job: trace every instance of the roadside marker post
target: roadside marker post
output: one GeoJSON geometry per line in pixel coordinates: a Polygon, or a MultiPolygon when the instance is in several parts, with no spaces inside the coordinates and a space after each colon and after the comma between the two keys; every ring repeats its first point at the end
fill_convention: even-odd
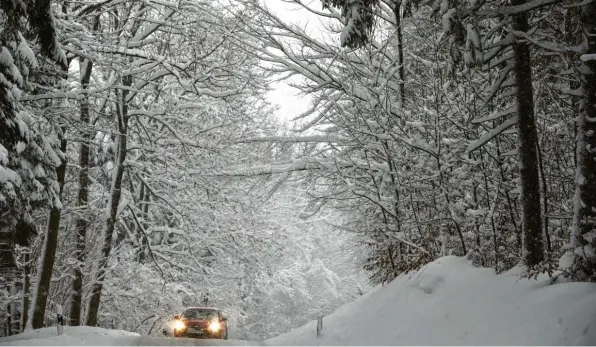
{"type": "Polygon", "coordinates": [[[316,333],[317,339],[321,335],[323,327],[323,316],[318,316],[317,321],[317,328],[316,333]]]}

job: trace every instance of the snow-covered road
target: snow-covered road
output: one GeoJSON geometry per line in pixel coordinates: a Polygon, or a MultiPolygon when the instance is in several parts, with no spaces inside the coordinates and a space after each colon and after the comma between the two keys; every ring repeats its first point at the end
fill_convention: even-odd
{"type": "MultiPolygon", "coordinates": [[[[185,338],[157,337],[139,336],[126,336],[110,340],[108,345],[115,346],[259,346],[263,344],[258,341],[232,340],[208,340],[185,338]]],[[[0,338],[0,346],[12,346],[25,345],[29,346],[34,345],[61,345],[65,346],[72,345],[105,345],[106,341],[102,341],[91,339],[72,339],[67,337],[66,339],[57,338],[28,340],[22,339],[12,339],[8,341],[0,338]]]]}
{"type": "Polygon", "coordinates": [[[120,330],[111,330],[99,328],[82,326],[84,327],[65,327],[65,333],[58,336],[57,331],[55,327],[51,327],[39,329],[8,337],[0,338],[0,346],[81,346],[85,345],[98,346],[258,346],[263,344],[258,341],[232,340],[206,340],[186,338],[160,337],[140,336],[139,334],[120,330]]]}
{"type": "Polygon", "coordinates": [[[115,340],[115,345],[138,346],[254,346],[263,345],[257,341],[233,340],[207,340],[187,338],[157,337],[139,336],[137,337],[125,337],[115,340]]]}

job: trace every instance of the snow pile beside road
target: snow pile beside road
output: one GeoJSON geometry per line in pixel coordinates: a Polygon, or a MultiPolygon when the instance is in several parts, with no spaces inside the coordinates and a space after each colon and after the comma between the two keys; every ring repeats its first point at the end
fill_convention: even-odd
{"type": "Polygon", "coordinates": [[[51,327],[33,330],[9,337],[0,338],[0,345],[18,345],[29,346],[34,345],[57,346],[89,345],[104,346],[129,344],[128,341],[132,341],[140,336],[139,334],[120,330],[111,330],[87,326],[73,327],[64,327],[64,334],[58,336],[56,327],[51,327]]]}
{"type": "Polygon", "coordinates": [[[596,284],[586,283],[560,283],[551,285],[547,276],[539,276],[538,280],[520,279],[519,271],[513,270],[505,274],[495,275],[493,270],[473,267],[466,259],[451,256],[439,259],[429,264],[417,272],[403,275],[384,287],[349,304],[342,307],[324,319],[322,335],[316,339],[316,320],[284,335],[266,341],[266,345],[596,345],[596,284]]]}

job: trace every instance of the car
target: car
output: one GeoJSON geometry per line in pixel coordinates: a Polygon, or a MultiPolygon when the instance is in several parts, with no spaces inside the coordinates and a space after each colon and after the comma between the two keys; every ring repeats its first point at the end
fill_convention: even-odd
{"type": "Polygon", "coordinates": [[[174,337],[185,337],[203,339],[222,339],[227,340],[228,336],[228,328],[227,319],[218,308],[211,307],[189,307],[184,310],[182,314],[174,316],[173,333],[174,337]]]}

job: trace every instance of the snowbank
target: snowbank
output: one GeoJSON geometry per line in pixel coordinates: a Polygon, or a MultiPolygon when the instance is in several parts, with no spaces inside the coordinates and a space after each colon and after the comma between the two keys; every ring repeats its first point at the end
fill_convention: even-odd
{"type": "MultiPolygon", "coordinates": [[[[596,345],[596,284],[584,283],[562,283],[551,285],[546,275],[536,280],[520,279],[519,272],[513,271],[500,275],[495,275],[492,269],[475,268],[461,257],[444,257],[426,266],[419,271],[401,276],[387,286],[371,291],[354,302],[342,307],[324,319],[323,335],[316,339],[316,321],[288,333],[266,341],[266,345],[596,345]]],[[[65,327],[65,335],[56,336],[56,327],[27,332],[0,340],[0,345],[109,345],[116,346],[139,345],[255,345],[259,343],[244,341],[224,341],[160,338],[141,336],[135,333],[87,327],[65,327]]]]}
{"type": "Polygon", "coordinates": [[[0,338],[0,345],[40,345],[51,346],[94,345],[98,346],[121,345],[129,345],[128,341],[132,341],[140,336],[139,334],[120,330],[111,330],[100,328],[84,326],[76,327],[67,327],[64,327],[64,335],[57,336],[57,327],[51,327],[29,331],[16,335],[4,338],[0,338]]]}
{"type": "Polygon", "coordinates": [[[316,339],[316,321],[311,322],[300,328],[264,342],[268,345],[596,345],[596,284],[584,283],[562,283],[551,285],[546,275],[535,280],[521,279],[515,271],[496,276],[491,269],[475,268],[464,259],[457,257],[444,257],[428,265],[416,272],[401,276],[386,286],[339,309],[324,319],[322,336],[316,339]]]}

